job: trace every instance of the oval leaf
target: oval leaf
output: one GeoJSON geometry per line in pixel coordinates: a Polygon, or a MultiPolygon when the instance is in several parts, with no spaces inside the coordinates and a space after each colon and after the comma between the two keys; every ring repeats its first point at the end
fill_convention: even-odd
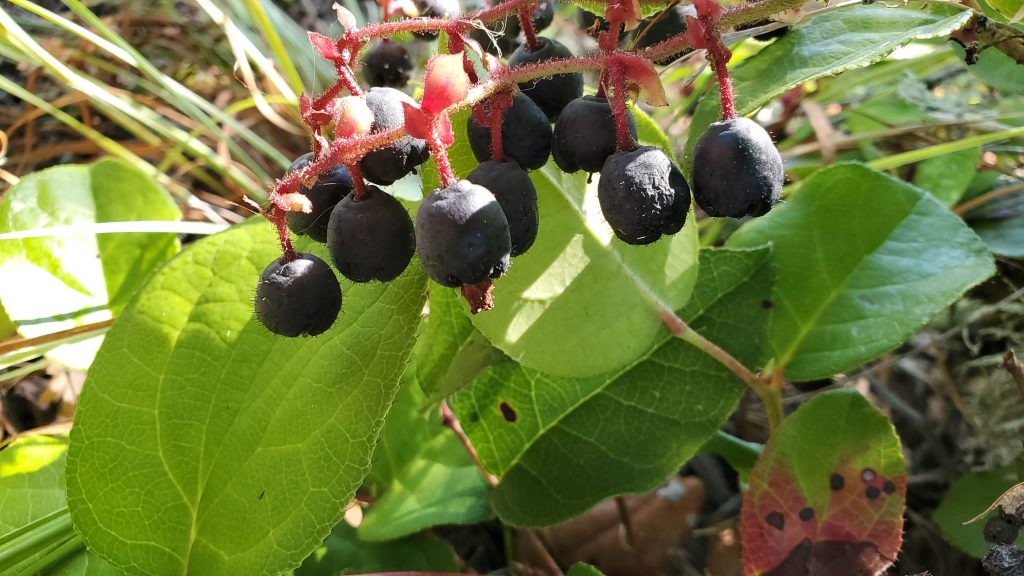
{"type": "MultiPolygon", "coordinates": [[[[732,413],[745,388],[729,371],[691,345],[666,335],[651,353],[622,370],[584,379],[559,378],[511,363],[490,368],[454,397],[453,407],[485,466],[502,479],[491,498],[496,512],[507,523],[520,526],[546,526],[576,516],[608,496],[649,490],[661,483],[698,450],[732,413]]],[[[770,292],[772,269],[769,249],[749,251],[703,251],[701,257],[701,276],[693,296],[681,315],[691,326],[748,364],[758,362],[767,312],[763,304],[770,292]]]]}
{"type": "Polygon", "coordinates": [[[729,239],[730,246],[745,247],[774,243],[778,268],[770,333],[777,363],[791,380],[819,379],[860,365],[898,346],[969,288],[995,273],[992,255],[966,224],[928,193],[859,164],[840,164],[818,172],[806,180],[795,197],[768,215],[744,225],[729,239]]]}
{"type": "MultiPolygon", "coordinates": [[[[58,227],[64,228],[59,235],[17,239],[0,239],[0,279],[0,300],[24,337],[35,337],[107,319],[120,312],[150,273],[178,251],[177,236],[172,233],[122,233],[96,234],[87,230],[74,232],[73,227],[125,221],[175,221],[182,216],[172,198],[148,175],[120,160],[104,159],[90,165],[64,165],[29,174],[6,193],[0,206],[0,234],[58,227]]],[[[87,369],[99,344],[99,338],[87,342],[61,347],[50,353],[55,359],[76,368],[87,369]]]]}
{"type": "Polygon", "coordinates": [[[815,397],[784,421],[772,437],[751,473],[750,489],[744,496],[741,514],[741,533],[745,574],[784,576],[803,574],[880,574],[891,565],[901,546],[904,504],[906,497],[906,468],[899,441],[889,420],[855,391],[840,391],[815,397]]]}
{"type": "MultiPolygon", "coordinates": [[[[353,284],[344,281],[344,307],[334,327],[319,337],[287,339],[272,335],[252,316],[252,296],[260,272],[279,252],[272,226],[258,219],[196,243],[157,274],[112,328],[87,378],[72,433],[67,472],[69,505],[77,529],[93,551],[136,574],[245,575],[274,574],[295,567],[329,534],[368,469],[372,449],[407,359],[423,305],[425,279],[415,266],[390,284],[353,284]]],[[[321,246],[307,243],[297,246],[326,257],[321,246]]]]}
{"type": "MultiPolygon", "coordinates": [[[[983,530],[986,521],[996,506],[1002,506],[1002,497],[1018,483],[1020,479],[1018,467],[1019,463],[990,470],[969,472],[954,481],[944,495],[939,505],[932,514],[933,521],[937,524],[948,541],[958,548],[978,558],[982,558],[992,545],[985,540],[983,530]],[[976,517],[983,511],[980,518],[976,517]]],[[[1024,534],[1017,539],[1017,545],[1024,544],[1024,534]]]]}

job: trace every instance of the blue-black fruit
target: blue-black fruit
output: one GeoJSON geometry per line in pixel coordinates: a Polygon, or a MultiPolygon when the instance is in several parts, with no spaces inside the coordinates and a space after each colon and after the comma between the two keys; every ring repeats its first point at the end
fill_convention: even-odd
{"type": "Polygon", "coordinates": [[[415,226],[418,254],[427,275],[444,286],[453,287],[478,284],[504,274],[510,263],[511,240],[507,218],[497,200],[487,189],[466,180],[461,180],[452,185],[432,191],[423,201],[418,211],[415,226]]]}
{"type": "Polygon", "coordinates": [[[414,67],[411,59],[405,47],[399,43],[389,39],[384,39],[365,52],[362,62],[363,77],[370,87],[389,87],[400,88],[406,86],[410,78],[410,74],[414,67]]]}
{"type": "Polygon", "coordinates": [[[650,244],[666,234],[675,234],[683,227],[690,204],[689,188],[681,172],[661,149],[651,146],[645,146],[632,151],[620,151],[610,156],[602,169],[598,189],[598,196],[602,212],[618,238],[629,244],[638,245],[650,244]]]}
{"type": "MultiPolygon", "coordinates": [[[[541,108],[550,120],[554,121],[569,102],[582,96],[583,88],[583,74],[578,72],[574,73],[560,74],[519,84],[519,88],[541,108]]],[[[537,37],[538,49],[532,52],[526,44],[521,46],[509,57],[509,65],[514,67],[574,56],[569,49],[554,39],[543,37],[537,37]]]]}
{"type": "MultiPolygon", "coordinates": [[[[367,153],[359,163],[364,179],[380,185],[389,185],[406,175],[429,158],[429,147],[425,140],[404,136],[389,145],[367,153]]],[[[383,132],[404,126],[404,111],[402,102],[417,105],[407,94],[393,88],[375,87],[367,91],[365,97],[367,106],[372,112],[374,117],[371,127],[371,133],[383,132]]]]}
{"type": "MultiPolygon", "coordinates": [[[[635,45],[637,49],[643,49],[668,39],[685,31],[686,27],[685,17],[689,6],[678,4],[665,13],[652,17],[648,20],[641,23],[634,33],[635,45]]],[[[667,65],[673,62],[678,54],[672,54],[653,63],[660,65],[667,65]]],[[[679,52],[685,51],[684,47],[679,52]]]]}
{"type": "Polygon", "coordinates": [[[783,184],[784,172],[782,159],[768,133],[757,123],[747,118],[740,117],[712,124],[698,140],[694,148],[692,178],[694,201],[710,216],[726,216],[736,218],[747,216],[759,216],[766,213],[778,202],[783,184]]]}
{"type": "MultiPolygon", "coordinates": [[[[555,123],[551,146],[552,156],[561,170],[570,173],[580,170],[591,173],[600,172],[608,157],[616,151],[617,138],[615,121],[609,102],[604,98],[593,96],[585,96],[574,100],[567,105],[555,123]]],[[[637,129],[632,115],[627,108],[628,125],[633,138],[637,138],[637,129]]]]}
{"type": "MultiPolygon", "coordinates": [[[[475,27],[470,33],[470,37],[478,42],[484,50],[495,55],[511,53],[522,44],[520,23],[517,14],[511,14],[502,20],[491,24],[489,30],[475,27]]],[[[539,32],[550,26],[554,17],[554,0],[541,0],[532,13],[531,19],[535,32],[539,32]]]]}
{"type": "Polygon", "coordinates": [[[327,246],[332,262],[342,275],[355,282],[368,282],[374,280],[386,282],[397,278],[407,267],[415,251],[415,235],[412,221],[404,207],[397,199],[374,186],[368,186],[364,197],[358,198],[353,193],[340,201],[331,214],[327,240],[327,246]]]}
{"type": "MultiPolygon", "coordinates": [[[[419,16],[430,18],[453,19],[458,17],[461,12],[461,6],[458,0],[415,0],[414,3],[419,12],[419,16]]],[[[438,32],[422,31],[412,33],[418,38],[424,40],[432,40],[438,37],[438,32]]]]}
{"type": "MultiPolygon", "coordinates": [[[[344,166],[340,165],[321,175],[311,187],[302,186],[300,192],[310,200],[313,209],[310,213],[290,212],[286,213],[286,222],[290,230],[298,235],[305,235],[320,243],[326,242],[329,216],[336,204],[353,190],[353,181],[349,172],[344,166]]],[[[309,164],[313,158],[311,153],[306,153],[295,160],[289,168],[288,174],[300,170],[309,164]]]]}
{"type": "Polygon", "coordinates": [[[538,211],[536,190],[526,171],[512,160],[488,161],[482,163],[467,176],[468,180],[487,189],[494,195],[502,209],[508,222],[511,242],[511,256],[517,256],[527,251],[535,241],[538,229],[538,211]]]}
{"type": "MultiPolygon", "coordinates": [[[[514,160],[526,170],[538,169],[546,163],[551,150],[552,129],[550,123],[542,110],[529,97],[518,91],[513,97],[512,106],[505,112],[502,123],[502,144],[504,155],[514,160]]],[[[478,162],[492,159],[491,142],[491,130],[489,126],[480,125],[471,114],[467,123],[467,136],[474,155],[478,162]]]]}
{"type": "Polygon", "coordinates": [[[254,308],[257,319],[270,331],[281,336],[294,337],[303,335],[316,336],[326,331],[333,325],[341,308],[342,296],[340,285],[334,273],[322,259],[308,253],[297,253],[295,259],[287,261],[282,257],[271,262],[263,272],[257,284],[254,308]]]}

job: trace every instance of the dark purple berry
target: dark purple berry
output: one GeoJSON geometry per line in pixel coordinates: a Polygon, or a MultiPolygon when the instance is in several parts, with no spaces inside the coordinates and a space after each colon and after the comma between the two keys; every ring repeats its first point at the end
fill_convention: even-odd
{"type": "MultiPolygon", "coordinates": [[[[681,33],[686,30],[686,18],[688,8],[691,16],[695,16],[690,6],[676,5],[665,13],[654,16],[642,22],[634,33],[635,46],[639,49],[643,49],[668,39],[681,33]]],[[[670,64],[675,60],[678,54],[673,54],[653,63],[664,66],[670,64]]],[[[685,48],[679,51],[684,52],[685,48]]]]}
{"type": "Polygon", "coordinates": [[[736,218],[747,216],[760,216],[768,212],[779,200],[783,183],[784,173],[782,158],[767,132],[755,122],[746,118],[740,117],[712,124],[700,138],[694,148],[692,180],[694,200],[709,216],[726,216],[736,218]]]}
{"type": "Polygon", "coordinates": [[[357,198],[355,194],[349,195],[336,206],[331,215],[327,241],[328,250],[333,263],[342,275],[355,282],[368,282],[374,280],[386,282],[397,278],[407,267],[415,251],[415,235],[412,221],[404,207],[397,199],[374,186],[367,186],[365,197],[357,198]]]}
{"type": "Polygon", "coordinates": [[[602,212],[618,238],[629,244],[638,245],[650,244],[665,234],[675,234],[683,227],[690,204],[689,188],[681,172],[661,149],[651,146],[645,146],[632,151],[620,151],[610,156],[602,169],[598,189],[598,196],[602,212]]]}
{"type": "Polygon", "coordinates": [[[466,180],[461,180],[454,184],[432,191],[423,201],[418,211],[415,224],[416,240],[419,257],[428,276],[444,286],[455,287],[478,284],[492,278],[500,277],[508,268],[510,261],[511,241],[508,222],[502,208],[489,190],[466,180]]]}
{"type": "MultiPolygon", "coordinates": [[[[593,96],[585,96],[569,102],[556,122],[553,133],[551,148],[552,156],[561,170],[570,173],[580,170],[591,173],[600,172],[608,157],[616,151],[617,139],[615,121],[610,105],[605,98],[593,96]]],[[[631,134],[636,140],[637,134],[635,122],[628,108],[626,112],[631,134]]]]}
{"type": "Polygon", "coordinates": [[[517,256],[527,251],[535,241],[538,229],[538,211],[536,190],[526,171],[513,160],[487,161],[482,163],[468,175],[468,180],[487,189],[494,195],[502,209],[508,222],[511,242],[511,256],[517,256]]]}
{"type": "Polygon", "coordinates": [[[410,78],[410,74],[414,67],[408,52],[405,47],[398,43],[389,39],[384,39],[366,52],[363,58],[363,77],[371,87],[389,87],[400,88],[406,86],[410,78]]]}
{"type": "MultiPolygon", "coordinates": [[[[547,117],[535,103],[521,92],[517,92],[513,97],[512,106],[505,112],[502,123],[502,144],[504,155],[514,160],[526,170],[538,169],[546,163],[551,149],[552,129],[547,117]]],[[[467,135],[474,155],[478,162],[492,159],[491,142],[491,127],[478,124],[471,113],[467,125],[467,135]]]]}
{"type": "Polygon", "coordinates": [[[333,325],[341,308],[342,292],[335,274],[323,260],[311,254],[299,253],[290,262],[280,258],[270,263],[263,272],[257,285],[254,306],[256,318],[270,331],[281,336],[294,337],[304,335],[315,336],[325,332],[333,325]]]}
{"type": "MultiPolygon", "coordinates": [[[[541,108],[550,120],[554,121],[569,102],[583,95],[583,74],[577,73],[560,74],[519,84],[519,88],[541,108]]],[[[538,49],[531,52],[526,44],[521,46],[509,57],[509,65],[515,67],[573,56],[570,50],[558,41],[550,38],[537,37],[538,49]]]]}
{"type": "MultiPolygon", "coordinates": [[[[519,20],[517,15],[513,14],[500,21],[491,24],[489,29],[475,28],[470,32],[470,37],[478,42],[485,51],[497,55],[506,55],[511,53],[522,44],[521,29],[519,20]]],[[[554,0],[542,0],[533,11],[531,18],[535,32],[539,32],[547,28],[552,23],[554,16],[554,0]]]]}
{"type": "MultiPolygon", "coordinates": [[[[286,213],[286,222],[290,230],[298,235],[305,235],[318,242],[326,242],[329,217],[335,205],[353,190],[354,185],[349,171],[343,166],[339,165],[321,175],[310,188],[302,186],[300,192],[310,200],[313,209],[310,213],[290,212],[286,213]]],[[[292,173],[306,167],[312,160],[312,153],[306,153],[295,160],[289,168],[287,173],[292,173]]]]}
{"type": "MultiPolygon", "coordinates": [[[[414,2],[419,12],[419,17],[432,18],[450,19],[457,18],[460,14],[462,9],[458,0],[415,0],[414,2]]],[[[415,37],[424,40],[432,40],[438,37],[438,32],[423,31],[413,32],[415,37]]]]}
{"type": "MultiPolygon", "coordinates": [[[[359,163],[364,179],[380,185],[389,185],[402,178],[429,158],[429,148],[426,141],[408,136],[404,136],[388,146],[367,153],[359,163]]],[[[403,102],[418,105],[407,94],[393,88],[375,87],[366,92],[366,103],[374,115],[370,133],[382,132],[405,126],[403,102]]]]}

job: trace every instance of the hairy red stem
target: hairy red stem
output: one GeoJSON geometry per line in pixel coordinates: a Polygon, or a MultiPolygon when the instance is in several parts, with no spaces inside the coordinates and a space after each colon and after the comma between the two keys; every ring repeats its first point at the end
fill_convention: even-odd
{"type": "Polygon", "coordinates": [[[338,97],[342,90],[346,88],[345,84],[339,79],[323,93],[314,99],[312,107],[315,110],[322,110],[331,101],[338,97]]]}
{"type": "Polygon", "coordinates": [[[518,15],[521,29],[525,37],[527,49],[531,52],[536,52],[539,48],[536,33],[532,20],[532,12],[535,8],[535,5],[525,5],[519,8],[518,15]]]}
{"type": "Polygon", "coordinates": [[[355,199],[361,199],[366,197],[367,193],[366,184],[362,176],[360,167],[358,162],[349,162],[345,164],[346,168],[349,172],[353,182],[354,187],[353,194],[355,199]]]}
{"type": "Polygon", "coordinates": [[[613,86],[612,112],[615,121],[617,141],[616,146],[618,151],[630,151],[636,149],[636,144],[629,129],[627,110],[627,99],[625,77],[625,73],[621,65],[613,64],[610,73],[613,86]]]}
{"type": "Polygon", "coordinates": [[[346,64],[337,66],[340,83],[343,84],[350,94],[354,96],[359,96],[363,94],[363,91],[356,80],[355,76],[351,67],[346,64]]]}
{"type": "Polygon", "coordinates": [[[439,114],[430,118],[431,129],[428,140],[432,155],[438,168],[440,183],[442,187],[447,187],[456,183],[458,179],[455,174],[449,159],[446,147],[441,140],[439,127],[441,115],[439,114]]]}

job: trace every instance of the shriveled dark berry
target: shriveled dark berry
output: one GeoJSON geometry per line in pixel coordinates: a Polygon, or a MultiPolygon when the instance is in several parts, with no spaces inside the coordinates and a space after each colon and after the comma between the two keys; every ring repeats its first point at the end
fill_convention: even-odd
{"type": "MultiPolygon", "coordinates": [[[[514,160],[526,170],[538,169],[546,163],[551,150],[552,134],[551,125],[542,110],[528,97],[518,91],[513,97],[512,106],[505,112],[502,122],[502,145],[505,156],[514,160]]],[[[474,155],[479,163],[492,158],[491,141],[491,130],[489,126],[480,125],[471,113],[467,125],[467,135],[474,155]]]]}
{"type": "MultiPolygon", "coordinates": [[[[429,147],[425,140],[404,136],[388,146],[374,150],[366,154],[360,162],[360,166],[364,179],[380,185],[389,185],[406,175],[429,158],[429,147]]],[[[402,92],[393,88],[375,87],[366,92],[366,103],[374,115],[370,133],[383,132],[404,126],[404,117],[403,102],[416,105],[415,101],[402,92]]]]}
{"type": "Polygon", "coordinates": [[[1011,544],[1017,539],[1019,532],[1019,528],[1005,518],[1003,514],[991,517],[984,526],[983,533],[986,541],[997,544],[1011,544]]]}
{"type": "Polygon", "coordinates": [[[355,282],[368,282],[374,280],[385,282],[395,279],[406,269],[415,251],[415,235],[412,221],[406,210],[397,199],[374,186],[368,186],[364,197],[359,198],[354,194],[349,195],[336,206],[331,215],[327,243],[328,250],[333,263],[342,275],[355,282]]]}
{"type": "Polygon", "coordinates": [[[414,67],[411,59],[405,47],[399,43],[385,38],[368,50],[363,57],[363,76],[368,85],[375,87],[389,87],[400,88],[406,86],[410,78],[410,74],[414,67]]]}
{"type": "Polygon", "coordinates": [[[645,146],[632,151],[620,151],[610,156],[602,169],[598,189],[598,196],[602,212],[618,238],[627,243],[637,245],[651,244],[665,234],[676,234],[684,225],[690,203],[689,188],[681,172],[661,149],[651,146],[645,146]]]}
{"type": "Polygon", "coordinates": [[[1024,551],[1012,544],[1001,544],[991,547],[982,560],[982,564],[987,573],[991,576],[1024,576],[1024,551]]]}
{"type": "Polygon", "coordinates": [[[423,201],[418,211],[415,226],[418,254],[427,275],[442,285],[453,287],[478,284],[490,278],[500,277],[508,268],[510,261],[511,241],[508,222],[501,206],[489,190],[466,180],[461,180],[454,184],[432,191],[423,201]]]}
{"type": "Polygon", "coordinates": [[[782,158],[767,132],[755,122],[747,118],[739,117],[712,124],[696,143],[693,154],[693,171],[692,178],[694,201],[710,216],[725,216],[737,218],[745,216],[759,216],[768,212],[779,200],[783,183],[784,172],[782,158]]]}
{"type": "MultiPolygon", "coordinates": [[[[329,216],[336,204],[353,190],[353,181],[349,172],[344,166],[340,165],[321,175],[311,187],[302,186],[300,192],[310,200],[313,209],[310,213],[288,212],[285,218],[289,229],[297,235],[305,235],[318,242],[326,242],[329,216]]],[[[306,153],[295,160],[289,168],[288,174],[300,170],[309,164],[313,158],[311,153],[306,153]]]]}
{"type": "Polygon", "coordinates": [[[282,257],[271,262],[263,272],[257,285],[254,306],[255,316],[269,331],[282,336],[293,337],[305,335],[316,336],[326,331],[333,325],[341,308],[342,296],[340,285],[333,271],[323,260],[312,254],[298,252],[295,259],[287,261],[282,257]]]}
{"type": "MultiPolygon", "coordinates": [[[[570,173],[582,170],[592,173],[601,171],[607,158],[616,151],[617,142],[615,121],[609,102],[604,98],[588,95],[574,100],[567,105],[555,124],[551,146],[552,156],[561,170],[570,173]]],[[[631,133],[635,139],[637,135],[636,125],[632,115],[627,108],[626,112],[631,133]]]]}
{"type": "Polygon", "coordinates": [[[487,161],[482,163],[468,175],[468,180],[489,190],[496,198],[504,213],[508,222],[511,241],[511,256],[517,256],[527,251],[535,241],[538,229],[538,211],[536,190],[526,171],[513,160],[487,161]]]}
{"type": "MultiPolygon", "coordinates": [[[[686,31],[686,21],[687,9],[693,10],[690,6],[678,4],[664,13],[653,17],[648,21],[641,22],[634,34],[635,46],[639,49],[646,48],[686,31]]],[[[656,61],[653,63],[664,66],[670,64],[676,59],[677,54],[673,54],[656,61]]]]}
{"type": "MultiPolygon", "coordinates": [[[[519,84],[519,88],[539,106],[551,121],[555,120],[566,105],[573,100],[582,96],[583,88],[583,74],[578,72],[574,73],[560,74],[519,84]]],[[[515,67],[573,56],[570,50],[558,41],[550,38],[537,37],[538,49],[532,52],[526,44],[521,46],[509,57],[509,65],[515,67]]]]}
{"type": "MultiPolygon", "coordinates": [[[[432,18],[451,19],[457,18],[460,14],[462,9],[458,0],[415,0],[414,3],[419,12],[420,17],[432,18]]],[[[438,32],[422,31],[418,31],[413,33],[417,38],[424,40],[432,40],[438,37],[438,32]]]]}

